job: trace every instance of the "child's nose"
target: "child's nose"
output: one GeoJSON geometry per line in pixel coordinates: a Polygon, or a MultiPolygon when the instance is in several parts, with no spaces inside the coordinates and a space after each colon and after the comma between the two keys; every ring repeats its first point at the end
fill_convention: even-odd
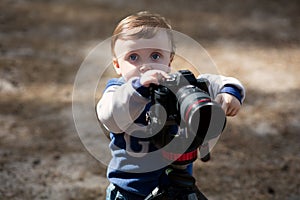
{"type": "Polygon", "coordinates": [[[140,71],[141,73],[145,73],[147,71],[152,69],[153,68],[149,65],[144,65],[140,67],[140,71]]]}

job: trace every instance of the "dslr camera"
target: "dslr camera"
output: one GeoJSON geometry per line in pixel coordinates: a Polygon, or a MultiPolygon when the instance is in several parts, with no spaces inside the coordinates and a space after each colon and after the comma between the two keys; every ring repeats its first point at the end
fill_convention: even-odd
{"type": "Polygon", "coordinates": [[[175,73],[170,74],[170,78],[164,80],[158,85],[153,84],[150,86],[151,102],[151,107],[147,115],[149,132],[151,135],[151,139],[158,148],[163,148],[163,157],[169,161],[176,165],[184,165],[193,162],[197,157],[197,149],[204,143],[220,135],[224,128],[226,123],[226,116],[220,105],[211,98],[208,88],[209,82],[204,78],[196,79],[193,73],[188,70],[181,70],[175,73]]]}

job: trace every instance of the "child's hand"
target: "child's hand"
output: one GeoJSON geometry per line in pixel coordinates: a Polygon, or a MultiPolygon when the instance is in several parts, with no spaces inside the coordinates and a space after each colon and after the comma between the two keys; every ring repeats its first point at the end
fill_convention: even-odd
{"type": "Polygon", "coordinates": [[[241,107],[241,103],[240,102],[237,98],[230,94],[226,93],[219,93],[215,99],[216,102],[220,103],[222,108],[227,116],[235,116],[239,111],[241,107]]]}
{"type": "Polygon", "coordinates": [[[144,86],[148,88],[151,83],[158,85],[160,81],[166,78],[169,78],[169,76],[165,71],[159,70],[149,70],[147,71],[141,75],[140,79],[140,83],[144,86]]]}

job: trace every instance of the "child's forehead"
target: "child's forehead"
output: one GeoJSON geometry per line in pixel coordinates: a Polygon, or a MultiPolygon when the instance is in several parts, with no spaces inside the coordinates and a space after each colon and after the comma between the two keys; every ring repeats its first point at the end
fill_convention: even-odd
{"type": "Polygon", "coordinates": [[[172,48],[170,39],[169,38],[167,33],[166,32],[162,32],[160,31],[151,38],[142,38],[129,40],[117,39],[114,50],[117,56],[117,57],[123,54],[141,49],[155,49],[164,51],[168,51],[170,52],[172,48]]]}

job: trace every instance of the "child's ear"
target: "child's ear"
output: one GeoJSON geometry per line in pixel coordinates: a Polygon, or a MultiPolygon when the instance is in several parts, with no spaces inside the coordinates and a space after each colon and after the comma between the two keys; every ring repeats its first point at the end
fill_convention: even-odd
{"type": "Polygon", "coordinates": [[[117,59],[113,59],[113,65],[115,70],[118,75],[121,75],[121,72],[118,61],[117,59]]]}

